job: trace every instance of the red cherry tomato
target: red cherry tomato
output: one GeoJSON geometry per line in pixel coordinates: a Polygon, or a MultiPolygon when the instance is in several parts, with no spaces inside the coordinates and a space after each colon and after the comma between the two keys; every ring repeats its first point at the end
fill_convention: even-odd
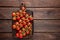
{"type": "Polygon", "coordinates": [[[19,22],[16,22],[16,25],[19,25],[19,22]]]}
{"type": "Polygon", "coordinates": [[[21,13],[17,12],[16,15],[19,16],[20,14],[21,13]]]}
{"type": "Polygon", "coordinates": [[[28,31],[25,33],[30,34],[30,32],[28,31]]]}
{"type": "Polygon", "coordinates": [[[19,37],[19,33],[16,33],[16,37],[19,37]]]}
{"type": "Polygon", "coordinates": [[[29,26],[26,25],[23,27],[27,28],[29,26]]]}
{"type": "Polygon", "coordinates": [[[24,20],[22,24],[25,26],[26,24],[26,22],[24,20]]]}
{"type": "Polygon", "coordinates": [[[21,29],[20,31],[19,29],[19,33],[22,33],[21,29]]]}
{"type": "Polygon", "coordinates": [[[25,38],[26,34],[26,33],[24,33],[23,35],[25,38]]]}
{"type": "Polygon", "coordinates": [[[21,8],[23,12],[26,8],[24,7],[23,7],[21,8]]]}
{"type": "Polygon", "coordinates": [[[13,11],[12,16],[16,16],[16,13],[14,12],[13,11]]]}
{"type": "Polygon", "coordinates": [[[15,29],[16,29],[16,25],[13,25],[12,28],[15,29]]]}
{"type": "Polygon", "coordinates": [[[20,23],[23,21],[20,19],[19,22],[20,23]]]}
{"type": "Polygon", "coordinates": [[[18,15],[17,20],[20,20],[20,17],[18,15]]]}
{"type": "Polygon", "coordinates": [[[23,24],[19,23],[21,24],[19,24],[20,28],[23,27],[23,24]]]}
{"type": "Polygon", "coordinates": [[[17,25],[16,30],[20,30],[20,27],[18,26],[17,25]]]}
{"type": "Polygon", "coordinates": [[[23,38],[22,32],[21,34],[20,32],[19,38],[23,38]]]}
{"type": "Polygon", "coordinates": [[[16,17],[11,18],[14,20],[16,20],[16,17]]]}

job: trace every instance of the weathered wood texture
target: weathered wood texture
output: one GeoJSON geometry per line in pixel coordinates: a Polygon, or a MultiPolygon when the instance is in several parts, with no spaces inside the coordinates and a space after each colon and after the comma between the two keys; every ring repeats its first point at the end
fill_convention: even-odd
{"type": "Polygon", "coordinates": [[[0,8],[0,19],[12,19],[12,15],[11,17],[13,11],[15,11],[19,9],[17,8],[0,8]]]}
{"type": "Polygon", "coordinates": [[[0,39],[3,38],[12,38],[12,33],[0,33],[0,39]]]}
{"type": "Polygon", "coordinates": [[[0,32],[12,32],[11,25],[12,25],[12,21],[8,20],[0,20],[0,32]]]}
{"type": "Polygon", "coordinates": [[[60,20],[35,20],[34,23],[34,32],[60,32],[60,20]]]}
{"type": "MultiPolygon", "coordinates": [[[[33,11],[33,15],[34,19],[60,19],[60,8],[26,8],[29,10],[33,11]]],[[[18,8],[0,8],[0,19],[11,19],[13,17],[11,15],[13,11],[16,11],[20,9],[18,8]],[[8,16],[8,17],[7,18],[7,16],[8,16]]]]}
{"type": "Polygon", "coordinates": [[[0,0],[0,6],[20,6],[20,3],[24,1],[25,2],[27,7],[60,7],[59,4],[60,6],[60,0],[56,1],[58,0],[36,0],[38,1],[34,0],[0,0]]]}
{"type": "MultiPolygon", "coordinates": [[[[23,39],[26,40],[59,40],[60,38],[60,33],[34,33],[33,37],[29,39],[23,39]]],[[[0,33],[0,39],[4,38],[4,40],[10,40],[8,39],[12,40],[13,40],[13,39],[14,37],[12,39],[12,33],[0,33]]],[[[16,40],[18,39],[14,39],[15,40],[16,40]]]]}
{"type": "Polygon", "coordinates": [[[34,33],[33,39],[36,40],[59,40],[60,38],[60,33],[34,33]]]}
{"type": "MultiPolygon", "coordinates": [[[[37,20],[34,20],[34,34],[33,37],[29,39],[26,39],[26,40],[60,40],[60,0],[0,0],[0,40],[18,40],[16,39],[12,36],[12,29],[11,29],[12,21],[11,20],[6,20],[6,19],[11,19],[13,17],[11,15],[12,14],[12,11],[16,11],[16,10],[19,10],[19,7],[22,1],[23,2],[24,1],[26,3],[27,9],[28,9],[30,10],[33,11],[33,17],[34,17],[34,19],[37,19],[37,20]],[[4,18],[5,20],[3,20],[4,18]],[[44,19],[42,20],[42,19],[44,19]],[[58,7],[59,7],[59,8],[58,7]],[[48,20],[47,20],[48,19],[48,20]],[[52,20],[51,19],[52,19],[52,20]],[[55,20],[56,19],[56,20],[55,20]],[[59,32],[59,33],[58,32],[59,32]],[[14,39],[13,38],[14,38],[14,39]]],[[[24,40],[25,40],[25,39],[24,40]]]]}
{"type": "MultiPolygon", "coordinates": [[[[60,20],[34,20],[34,32],[60,32],[60,20]]],[[[12,23],[12,21],[11,20],[7,20],[3,21],[5,20],[0,20],[0,32],[12,32],[12,27],[11,29],[12,23]]]]}

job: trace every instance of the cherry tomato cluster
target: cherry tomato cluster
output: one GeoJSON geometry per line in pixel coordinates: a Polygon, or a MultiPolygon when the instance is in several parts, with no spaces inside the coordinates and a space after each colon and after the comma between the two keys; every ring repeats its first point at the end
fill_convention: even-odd
{"type": "Polygon", "coordinates": [[[12,13],[12,17],[13,21],[15,21],[12,26],[12,29],[14,29],[18,32],[16,32],[16,37],[21,38],[22,38],[32,33],[32,22],[30,22],[34,19],[32,19],[32,15],[31,15],[24,11],[20,10],[21,11],[15,12],[12,13]]]}

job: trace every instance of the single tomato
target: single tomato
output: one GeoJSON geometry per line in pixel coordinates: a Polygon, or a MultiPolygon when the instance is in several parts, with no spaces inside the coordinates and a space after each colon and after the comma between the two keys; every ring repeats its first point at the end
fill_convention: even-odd
{"type": "Polygon", "coordinates": [[[23,6],[22,8],[21,6],[21,10],[24,11],[27,9],[23,6]]]}
{"type": "Polygon", "coordinates": [[[16,12],[16,15],[19,16],[21,14],[18,12],[16,12]]]}
{"type": "Polygon", "coordinates": [[[16,29],[16,25],[13,25],[12,28],[15,29],[16,29]]]}
{"type": "Polygon", "coordinates": [[[19,25],[19,22],[16,22],[16,25],[19,25]]]}
{"type": "Polygon", "coordinates": [[[26,24],[26,22],[24,20],[22,24],[25,26],[26,24]]]}
{"type": "Polygon", "coordinates": [[[13,11],[12,16],[16,16],[16,13],[14,12],[13,11]]]}
{"type": "Polygon", "coordinates": [[[25,17],[20,18],[23,20],[25,20],[25,17]]]}
{"type": "Polygon", "coordinates": [[[16,20],[16,17],[13,17],[13,20],[16,20]]]}
{"type": "Polygon", "coordinates": [[[21,29],[20,31],[19,29],[19,33],[22,33],[21,29]]]}
{"type": "Polygon", "coordinates": [[[30,32],[28,31],[25,32],[28,34],[30,34],[30,32]]]}
{"type": "Polygon", "coordinates": [[[23,34],[24,38],[26,36],[26,32],[24,32],[23,34]]]}
{"type": "Polygon", "coordinates": [[[28,24],[28,26],[32,24],[29,22],[28,22],[27,26],[28,24]]]}
{"type": "Polygon", "coordinates": [[[25,28],[22,28],[23,31],[25,31],[25,28]]]}
{"type": "Polygon", "coordinates": [[[28,18],[29,20],[33,20],[32,16],[29,16],[28,18]]]}
{"type": "Polygon", "coordinates": [[[26,25],[23,27],[28,28],[28,26],[26,25]]]}
{"type": "Polygon", "coordinates": [[[18,26],[17,25],[16,30],[20,30],[20,27],[18,26]]]}
{"type": "Polygon", "coordinates": [[[21,23],[18,25],[21,27],[23,27],[23,24],[21,23]]]}
{"type": "Polygon", "coordinates": [[[17,20],[20,20],[20,18],[21,17],[17,16],[17,20]]]}
{"type": "Polygon", "coordinates": [[[19,22],[20,23],[23,21],[20,19],[19,22]]]}
{"type": "Polygon", "coordinates": [[[20,32],[19,38],[23,38],[23,34],[21,33],[20,32]]]}
{"type": "Polygon", "coordinates": [[[19,33],[16,33],[16,37],[19,37],[19,33]]]}

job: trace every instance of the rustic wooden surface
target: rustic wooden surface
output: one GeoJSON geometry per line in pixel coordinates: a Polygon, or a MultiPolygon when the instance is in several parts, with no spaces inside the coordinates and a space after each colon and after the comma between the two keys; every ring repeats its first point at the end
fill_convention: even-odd
{"type": "Polygon", "coordinates": [[[32,38],[28,39],[22,39],[25,40],[60,40],[60,0],[0,0],[0,40],[14,40],[18,40],[16,39],[12,36],[12,28],[11,30],[12,20],[11,21],[12,16],[11,15],[12,11],[16,11],[19,10],[20,3],[24,1],[26,3],[27,9],[31,10],[32,12],[33,10],[34,24],[34,34],[32,38]],[[14,38],[14,39],[13,39],[13,38],[14,38]]]}
{"type": "Polygon", "coordinates": [[[25,1],[23,2],[25,2],[27,7],[60,7],[59,4],[60,6],[59,2],[60,4],[60,0],[56,1],[58,0],[36,0],[38,1],[34,0],[0,0],[0,6],[15,6],[19,7],[21,2],[25,1]]]}
{"type": "MultiPolygon", "coordinates": [[[[34,32],[60,32],[60,20],[34,20],[34,32]]],[[[1,28],[0,26],[0,32],[12,32],[11,25],[12,27],[12,20],[7,20],[3,21],[5,20],[0,20],[0,24],[1,28]]]]}
{"type": "Polygon", "coordinates": [[[11,30],[12,25],[12,21],[10,20],[0,20],[0,32],[12,32],[12,28],[11,30]]]}
{"type": "MultiPolygon", "coordinates": [[[[32,10],[34,15],[33,14],[34,18],[35,19],[60,19],[60,8],[28,8],[26,9],[32,10]]],[[[13,11],[16,11],[20,9],[18,8],[1,8],[0,6],[0,19],[11,19],[13,17],[11,15],[13,11]],[[8,14],[8,18],[7,16],[8,14]]]]}
{"type": "MultiPolygon", "coordinates": [[[[33,37],[29,39],[23,39],[26,40],[59,40],[60,39],[59,36],[60,38],[60,33],[34,33],[33,37]]],[[[4,40],[17,40],[12,37],[12,33],[0,33],[0,37],[1,35],[0,39],[4,38],[4,40]]]]}

